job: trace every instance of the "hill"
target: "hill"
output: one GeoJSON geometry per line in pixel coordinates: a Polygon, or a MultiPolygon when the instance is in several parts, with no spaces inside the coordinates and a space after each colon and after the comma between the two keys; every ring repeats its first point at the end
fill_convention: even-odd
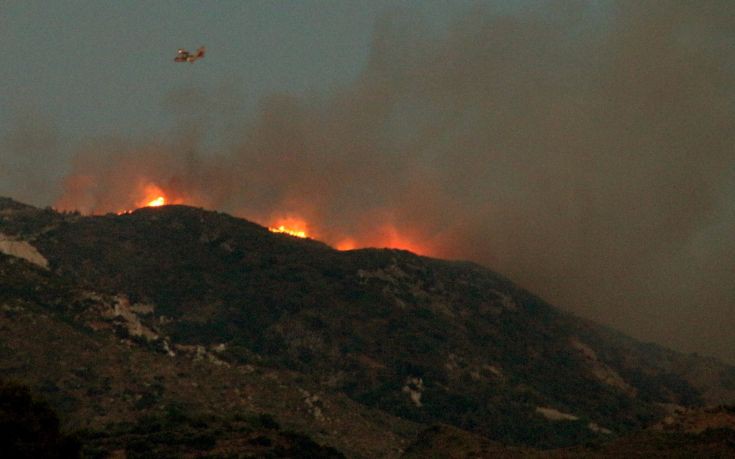
{"type": "MultiPolygon", "coordinates": [[[[185,405],[185,411],[216,418],[212,425],[267,414],[288,428],[351,456],[398,456],[427,425],[444,424],[505,445],[553,448],[614,439],[662,420],[673,407],[695,407],[735,400],[735,369],[711,359],[683,355],[651,344],[640,343],[610,329],[567,314],[488,269],[472,263],[433,259],[398,250],[376,249],[337,251],[322,243],[269,232],[266,228],[225,214],[182,206],[140,209],[125,215],[84,216],[35,208],[4,199],[0,201],[0,237],[10,255],[0,255],[0,273],[3,347],[0,351],[0,366],[6,374],[28,383],[64,413],[68,428],[128,432],[136,423],[185,405]]],[[[216,446],[238,437],[220,426],[216,446]]]]}

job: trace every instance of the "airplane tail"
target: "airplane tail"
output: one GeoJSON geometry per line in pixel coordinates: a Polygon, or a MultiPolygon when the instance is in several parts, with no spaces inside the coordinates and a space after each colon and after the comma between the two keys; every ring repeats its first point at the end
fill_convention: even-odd
{"type": "Polygon", "coordinates": [[[206,50],[204,46],[201,46],[201,47],[197,49],[196,57],[199,58],[200,58],[204,57],[205,53],[206,50]]]}

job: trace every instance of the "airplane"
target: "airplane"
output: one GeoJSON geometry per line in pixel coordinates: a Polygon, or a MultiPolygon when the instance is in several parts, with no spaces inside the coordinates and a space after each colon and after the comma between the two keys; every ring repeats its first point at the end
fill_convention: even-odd
{"type": "Polygon", "coordinates": [[[204,57],[205,51],[205,47],[201,45],[201,47],[197,49],[195,53],[191,53],[184,49],[178,49],[177,54],[174,60],[176,62],[187,62],[192,63],[199,59],[204,57]]]}

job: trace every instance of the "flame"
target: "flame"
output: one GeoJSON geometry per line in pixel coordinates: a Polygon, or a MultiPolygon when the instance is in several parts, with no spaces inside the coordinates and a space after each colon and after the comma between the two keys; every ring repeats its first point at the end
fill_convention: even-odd
{"type": "Polygon", "coordinates": [[[160,196],[156,198],[147,203],[146,206],[151,207],[155,207],[162,206],[166,204],[166,199],[162,196],[160,196]]]}
{"type": "Polygon", "coordinates": [[[300,230],[289,228],[283,225],[276,227],[269,227],[269,231],[276,233],[284,233],[293,236],[301,238],[308,238],[307,234],[304,230],[300,230]]]}
{"type": "Polygon", "coordinates": [[[154,184],[150,184],[145,186],[143,192],[144,197],[137,202],[136,207],[140,208],[143,207],[158,207],[164,205],[168,203],[163,190],[158,186],[154,184]]]}
{"type": "Polygon", "coordinates": [[[400,231],[394,224],[385,224],[374,227],[371,231],[362,230],[358,235],[343,234],[332,234],[312,231],[312,227],[302,217],[287,216],[289,217],[271,219],[272,224],[268,226],[268,230],[274,233],[280,233],[300,238],[319,238],[322,233],[325,241],[339,251],[346,251],[369,247],[399,249],[406,250],[421,255],[427,255],[430,251],[426,244],[417,243],[416,233],[400,231]]]}
{"type": "Polygon", "coordinates": [[[276,223],[268,228],[270,232],[287,234],[299,238],[306,238],[310,237],[308,230],[307,231],[308,225],[303,219],[292,217],[284,218],[278,219],[276,223]]]}
{"type": "MultiPolygon", "coordinates": [[[[135,208],[152,207],[158,207],[166,205],[170,203],[166,196],[166,193],[158,186],[154,184],[149,184],[144,187],[140,193],[143,197],[135,202],[135,208]]],[[[116,214],[121,215],[132,213],[132,211],[128,209],[120,211],[116,214]]]]}

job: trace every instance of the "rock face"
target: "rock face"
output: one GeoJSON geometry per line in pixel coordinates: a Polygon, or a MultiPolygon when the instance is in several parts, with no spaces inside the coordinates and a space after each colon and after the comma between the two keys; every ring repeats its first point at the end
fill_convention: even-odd
{"type": "Polygon", "coordinates": [[[41,255],[35,247],[26,241],[20,240],[16,240],[4,234],[0,233],[0,252],[10,256],[22,258],[43,268],[48,268],[48,260],[41,255]]]}
{"type": "Polygon", "coordinates": [[[601,361],[593,349],[589,346],[583,343],[575,337],[570,341],[572,347],[577,350],[583,355],[585,360],[588,364],[592,374],[600,381],[606,384],[622,390],[630,396],[634,398],[637,394],[636,389],[631,386],[613,369],[601,361]]]}
{"type": "Polygon", "coordinates": [[[575,421],[579,419],[579,417],[575,415],[561,412],[553,408],[545,407],[537,407],[535,411],[540,414],[547,419],[554,421],[575,421]]]}
{"type": "MultiPolygon", "coordinates": [[[[0,255],[0,276],[7,287],[0,292],[0,300],[13,326],[12,314],[34,304],[51,321],[60,314],[64,327],[76,327],[95,336],[113,336],[122,367],[134,375],[146,366],[123,357],[126,352],[146,360],[152,370],[195,365],[220,378],[181,379],[167,386],[148,377],[121,392],[134,405],[163,410],[163,400],[191,399],[194,386],[197,396],[216,407],[233,397],[240,403],[255,403],[256,395],[282,388],[292,402],[279,413],[313,424],[315,435],[322,435],[340,449],[376,453],[360,436],[343,434],[351,429],[373,439],[387,436],[379,451],[394,450],[421,427],[444,423],[502,443],[543,447],[565,446],[637,430],[665,416],[665,404],[693,407],[735,398],[734,368],[637,342],[614,331],[564,313],[492,271],[476,264],[429,259],[405,251],[368,249],[339,252],[317,241],[275,234],[258,225],[223,214],[182,206],[163,206],[125,214],[86,217],[24,207],[0,214],[0,231],[11,241],[29,241],[49,268],[0,255]],[[236,381],[260,375],[250,387],[236,381]],[[370,415],[356,414],[362,409],[382,419],[371,424],[370,415]],[[27,287],[45,284],[46,291],[27,287]]],[[[85,408],[101,389],[97,386],[74,391],[78,406],[85,408]]],[[[48,385],[33,369],[11,361],[18,374],[48,385]]],[[[0,359],[20,353],[35,343],[25,341],[11,353],[0,351],[0,359]]],[[[70,386],[84,388],[85,378],[64,375],[70,386]]],[[[60,338],[46,346],[63,351],[71,341],[60,338]]],[[[78,416],[91,416],[80,408],[78,416]]]]}

